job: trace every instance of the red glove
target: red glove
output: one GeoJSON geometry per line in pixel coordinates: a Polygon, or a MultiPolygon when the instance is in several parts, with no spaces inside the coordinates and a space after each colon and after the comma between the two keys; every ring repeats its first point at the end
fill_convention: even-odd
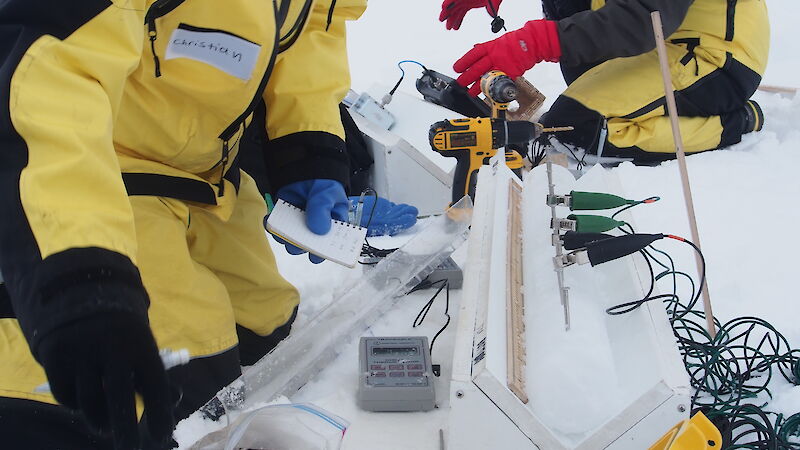
{"type": "Polygon", "coordinates": [[[440,23],[446,21],[446,29],[459,29],[466,13],[470,10],[476,8],[485,7],[490,16],[495,17],[498,13],[500,4],[503,0],[444,0],[439,18],[440,23]]]}
{"type": "Polygon", "coordinates": [[[470,94],[477,96],[480,92],[480,79],[483,74],[491,70],[501,70],[513,79],[522,75],[536,64],[542,61],[556,62],[560,59],[561,51],[556,22],[542,19],[529,21],[520,29],[509,32],[498,38],[481,44],[477,44],[454,64],[453,68],[456,72],[461,74],[457,79],[458,83],[466,87],[472,85],[469,89],[470,94]]]}

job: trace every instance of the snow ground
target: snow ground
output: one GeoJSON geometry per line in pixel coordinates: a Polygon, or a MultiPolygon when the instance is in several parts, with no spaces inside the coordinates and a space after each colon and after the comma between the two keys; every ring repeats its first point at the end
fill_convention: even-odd
{"type": "MultiPolygon", "coordinates": [[[[800,306],[795,289],[800,241],[794,237],[794,229],[800,221],[800,211],[795,202],[800,196],[800,181],[796,175],[800,154],[800,96],[790,98],[760,92],[755,95],[767,118],[763,132],[745,136],[742,143],[728,149],[688,157],[688,163],[703,250],[707,261],[709,286],[715,314],[723,323],[739,316],[757,316],[771,323],[786,337],[793,348],[800,348],[800,306]]],[[[452,75],[451,63],[477,42],[492,39],[487,17],[479,12],[472,12],[459,32],[447,32],[437,20],[440,1],[406,0],[401,3],[373,0],[363,18],[349,27],[350,60],[354,90],[364,91],[374,84],[392,84],[398,79],[397,60],[414,59],[437,71],[452,75]]],[[[351,421],[353,429],[360,426],[358,442],[345,440],[345,448],[422,448],[411,443],[426,441],[431,448],[444,421],[441,411],[432,412],[414,429],[419,438],[410,437],[404,445],[392,446],[382,434],[382,429],[394,425],[391,416],[370,417],[371,432],[359,425],[367,416],[355,406],[356,343],[352,341],[350,350],[325,371],[324,377],[307,385],[292,401],[311,401],[351,421]],[[372,447],[364,446],[371,439],[372,447]]],[[[656,167],[640,167],[624,164],[614,170],[629,198],[662,197],[659,203],[632,209],[638,232],[667,233],[690,237],[676,162],[669,162],[656,167]]],[[[302,257],[291,257],[275,244],[281,272],[301,290],[302,300],[297,328],[328,303],[336,290],[359,275],[361,268],[351,270],[328,262],[314,266],[302,257]]],[[[764,84],[798,86],[800,44],[792,32],[800,6],[795,0],[770,0],[772,47],[764,84]]],[[[411,296],[373,328],[374,334],[434,334],[441,325],[443,304],[439,299],[422,329],[411,329],[411,322],[430,294],[422,293],[411,296]]],[[[564,87],[557,64],[542,63],[527,73],[526,77],[552,101],[564,87]]],[[[542,17],[537,0],[506,0],[500,9],[509,30],[517,28],[528,19],[542,17]]],[[[775,379],[772,384],[774,396],[769,409],[789,415],[800,411],[800,388],[775,379]]],[[[694,267],[694,255],[689,251],[670,251],[678,267],[694,267]]],[[[414,94],[413,80],[418,76],[418,67],[404,66],[408,75],[400,89],[414,94]]],[[[420,227],[416,227],[403,237],[370,239],[375,246],[396,246],[420,227]]],[[[446,331],[434,353],[447,354],[451,345],[446,331]]],[[[450,304],[451,316],[458,309],[450,304]]]]}

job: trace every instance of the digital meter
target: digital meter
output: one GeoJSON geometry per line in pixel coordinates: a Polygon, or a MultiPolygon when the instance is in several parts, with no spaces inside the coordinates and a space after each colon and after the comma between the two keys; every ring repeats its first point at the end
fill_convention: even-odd
{"type": "Polygon", "coordinates": [[[435,405],[435,398],[432,368],[427,337],[362,337],[360,341],[359,355],[360,371],[357,398],[360,408],[370,411],[425,411],[433,409],[435,405]]]}

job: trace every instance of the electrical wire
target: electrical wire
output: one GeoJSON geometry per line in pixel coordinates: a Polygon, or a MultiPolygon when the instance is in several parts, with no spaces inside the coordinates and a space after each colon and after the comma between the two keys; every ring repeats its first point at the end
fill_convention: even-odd
{"type": "MultiPolygon", "coordinates": [[[[678,271],[671,256],[651,245],[639,252],[645,257],[651,276],[651,287],[643,299],[613,306],[607,310],[609,314],[615,315],[634,310],[647,301],[661,299],[665,305],[694,393],[692,397],[692,412],[703,411],[722,432],[724,449],[752,448],[750,449],[800,450],[800,413],[784,420],[783,415],[764,410],[772,396],[768,386],[776,371],[788,382],[800,385],[800,350],[792,350],[785,338],[766,321],[753,317],[736,318],[723,325],[715,318],[716,337],[712,340],[705,328],[705,314],[696,309],[705,279],[705,259],[699,248],[690,241],[674,235],[664,237],[688,244],[699,255],[701,262],[700,283],[696,285],[693,278],[685,272],[678,271]],[[654,282],[666,276],[672,276],[672,293],[652,296],[654,282]],[[688,280],[690,288],[690,301],[686,304],[681,303],[677,283],[679,277],[688,280]],[[652,261],[665,270],[654,276],[652,261]],[[666,264],[654,255],[659,254],[667,258],[666,264]]],[[[658,201],[659,197],[652,197],[620,208],[611,218],[636,205],[658,201]]],[[[633,228],[627,224],[617,229],[626,234],[634,233],[633,228]]]]}
{"type": "Polygon", "coordinates": [[[528,153],[527,157],[533,168],[541,164],[544,160],[547,154],[547,150],[545,145],[541,143],[539,139],[535,139],[531,147],[531,151],[528,153]]]}
{"type": "MultiPolygon", "coordinates": [[[[594,134],[594,138],[590,145],[585,149],[570,143],[564,142],[555,137],[555,133],[546,133],[541,136],[546,136],[547,140],[554,139],[558,140],[559,143],[564,146],[576,162],[576,170],[580,172],[586,167],[586,158],[589,153],[588,149],[595,148],[599,148],[599,138],[605,122],[601,119],[598,123],[597,129],[594,134]],[[583,153],[579,159],[577,153],[580,148],[583,153]]],[[[544,158],[544,154],[538,161],[540,163],[544,158]]],[[[539,164],[534,164],[534,161],[531,161],[534,167],[539,164]]],[[[598,153],[596,149],[594,154],[598,153]]]]}
{"type": "MultiPolygon", "coordinates": [[[[652,196],[643,200],[637,201],[620,208],[611,215],[611,218],[614,219],[621,213],[641,204],[650,204],[655,202],[660,201],[660,197],[656,196],[652,196]]],[[[630,232],[633,232],[632,228],[630,232]]]]}
{"type": "MultiPolygon", "coordinates": [[[[696,286],[694,280],[691,276],[684,272],[676,271],[674,261],[670,255],[652,245],[643,250],[645,256],[663,268],[665,270],[655,276],[655,282],[666,276],[671,276],[672,280],[672,291],[674,301],[679,299],[677,292],[678,290],[677,281],[679,277],[685,278],[690,284],[691,288],[690,303],[684,306],[682,314],[674,306],[674,302],[670,302],[669,298],[664,299],[667,304],[667,311],[672,321],[679,319],[686,315],[691,313],[695,306],[699,297],[695,295],[696,286]],[[665,257],[668,261],[668,265],[652,254],[651,252],[657,253],[665,257]]],[[[618,214],[640,204],[649,204],[660,200],[659,196],[652,196],[643,200],[635,202],[619,209],[610,217],[615,220],[618,214]]],[[[636,233],[630,224],[626,223],[617,229],[626,234],[631,234],[636,233]]]]}
{"type": "Polygon", "coordinates": [[[638,308],[647,302],[660,299],[674,299],[675,294],[661,294],[653,296],[652,295],[655,285],[655,277],[652,264],[649,259],[644,253],[643,251],[638,252],[643,255],[648,267],[651,278],[651,283],[648,291],[642,299],[615,305],[604,310],[610,315],[621,315],[632,311],[638,308]]]}
{"type": "MultiPolygon", "coordinates": [[[[663,300],[694,392],[692,396],[692,413],[702,411],[723,434],[723,449],[800,450],[800,413],[788,417],[764,410],[772,398],[768,384],[777,374],[794,385],[800,385],[800,350],[791,349],[787,340],[770,323],[755,317],[741,317],[722,324],[715,318],[716,336],[713,340],[704,327],[706,315],[696,309],[705,279],[706,263],[701,251],[694,243],[673,234],[664,237],[688,244],[699,255],[701,260],[700,281],[697,285],[689,274],[675,270],[673,260],[666,253],[649,246],[669,258],[669,266],[659,261],[661,266],[669,269],[652,278],[654,281],[668,275],[679,276],[690,280],[691,294],[689,303],[682,304],[673,283],[673,293],[650,297],[653,286],[642,300],[618,305],[610,308],[610,314],[634,310],[644,302],[659,298],[663,300]]],[[[645,258],[657,261],[649,251],[643,250],[645,258]]],[[[652,276],[652,264],[647,261],[652,276]]]]}
{"type": "MultiPolygon", "coordinates": [[[[430,287],[440,283],[440,285],[437,290],[424,306],[422,308],[412,323],[412,327],[415,328],[423,323],[435,300],[444,289],[446,301],[444,314],[447,318],[445,323],[433,337],[430,344],[430,353],[433,354],[433,347],[436,340],[447,327],[451,320],[449,313],[449,297],[450,291],[448,279],[443,279],[428,283],[430,287]]],[[[417,286],[408,293],[418,290],[417,286]]]]}
{"type": "Polygon", "coordinates": [[[576,160],[576,170],[581,172],[584,166],[585,168],[585,162],[586,152],[584,152],[581,158],[578,158],[577,154],[575,153],[578,147],[564,142],[560,142],[570,153],[572,157],[576,160]]]}
{"type": "MultiPolygon", "coordinates": [[[[374,261],[368,261],[360,260],[358,264],[367,265],[375,265],[380,259],[389,255],[398,248],[383,249],[372,246],[369,242],[369,238],[365,237],[365,241],[362,247],[361,254],[360,256],[376,260],[374,261]]],[[[360,193],[359,202],[356,207],[357,211],[363,204],[363,198],[367,195],[372,195],[374,199],[372,207],[369,214],[367,222],[364,227],[368,229],[372,221],[379,198],[376,191],[371,188],[366,188],[360,193]]]]}
{"type": "Polygon", "coordinates": [[[390,91],[389,96],[395,95],[394,94],[400,85],[406,75],[404,70],[401,65],[405,63],[411,63],[419,65],[425,72],[429,70],[421,63],[417,61],[413,60],[402,60],[397,63],[397,66],[401,72],[401,75],[399,79],[390,91]]]}

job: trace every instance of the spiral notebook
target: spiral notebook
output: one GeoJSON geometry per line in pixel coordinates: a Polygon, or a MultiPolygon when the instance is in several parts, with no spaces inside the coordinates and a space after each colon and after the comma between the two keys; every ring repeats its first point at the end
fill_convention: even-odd
{"type": "Polygon", "coordinates": [[[360,255],[366,235],[367,229],[350,223],[333,220],[330,232],[324,235],[318,235],[309,230],[305,222],[305,211],[282,200],[278,200],[268,217],[266,227],[269,232],[302,249],[326,259],[351,268],[355,266],[360,255]]]}

